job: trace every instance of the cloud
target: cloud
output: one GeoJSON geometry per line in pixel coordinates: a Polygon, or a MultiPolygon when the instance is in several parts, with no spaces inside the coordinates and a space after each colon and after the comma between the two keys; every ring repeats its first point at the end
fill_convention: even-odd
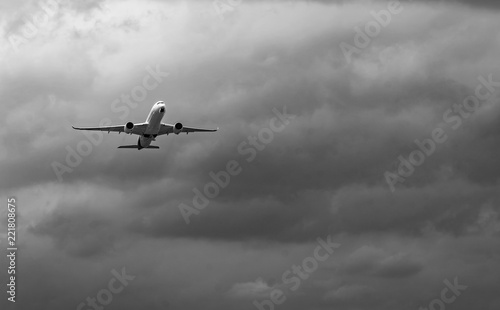
{"type": "Polygon", "coordinates": [[[90,213],[79,211],[73,217],[66,215],[64,211],[59,210],[51,214],[50,218],[45,219],[29,229],[30,233],[41,236],[48,236],[55,240],[57,247],[65,250],[70,254],[84,257],[99,254],[105,254],[112,250],[114,242],[114,233],[107,220],[96,217],[90,213]]]}
{"type": "MultiPolygon", "coordinates": [[[[74,307],[107,285],[111,270],[126,267],[136,278],[129,288],[114,298],[109,308],[253,309],[252,299],[269,299],[269,291],[279,285],[283,272],[312,254],[318,237],[330,236],[343,246],[296,290],[286,295],[286,309],[415,309],[426,306],[443,290],[443,281],[458,276],[470,288],[452,306],[457,309],[497,309],[499,212],[498,175],[500,106],[497,93],[474,113],[463,117],[461,127],[455,130],[442,117],[476,90],[479,75],[500,81],[498,63],[498,5],[491,1],[401,1],[405,9],[349,63],[340,48],[342,41],[353,45],[357,28],[374,20],[370,12],[387,8],[387,1],[241,2],[220,16],[210,1],[113,1],[61,2],[59,11],[16,51],[8,37],[22,34],[27,21],[39,8],[38,2],[2,2],[0,29],[5,44],[0,47],[2,108],[0,135],[0,191],[3,196],[17,195],[20,250],[19,309],[44,308],[64,309],[74,307]],[[55,161],[68,166],[68,153],[90,138],[71,129],[71,125],[96,125],[104,117],[113,123],[142,122],[155,100],[167,101],[166,122],[221,129],[217,134],[158,137],[159,152],[121,152],[116,146],[135,143],[137,137],[108,134],[59,181],[52,166],[55,161]],[[211,182],[210,173],[224,170],[231,159],[237,161],[243,169],[187,226],[179,210],[179,204],[193,205],[194,191],[211,182]],[[391,193],[383,173],[397,170],[400,156],[407,157],[439,126],[449,138],[391,193]],[[270,124],[274,109],[285,109],[297,116],[250,161],[237,148],[270,124]],[[170,74],[136,106],[118,112],[113,106],[142,82],[149,66],[170,74]]],[[[0,228],[6,232],[5,214],[0,228]]]]}
{"type": "Polygon", "coordinates": [[[239,283],[234,284],[231,288],[227,293],[229,296],[237,298],[264,298],[269,296],[269,294],[273,288],[271,287],[265,282],[260,278],[259,278],[253,282],[239,283]]]}
{"type": "Polygon", "coordinates": [[[334,291],[329,292],[325,295],[325,299],[330,300],[334,300],[344,302],[354,301],[366,298],[368,296],[374,294],[374,290],[366,286],[354,285],[347,285],[341,287],[334,291]]]}
{"type": "Polygon", "coordinates": [[[407,253],[397,253],[392,255],[372,246],[362,246],[347,257],[345,266],[342,267],[343,271],[348,274],[363,274],[367,276],[372,276],[386,278],[401,278],[410,277],[418,273],[423,267],[422,265],[417,262],[411,260],[411,254],[407,253]]]}

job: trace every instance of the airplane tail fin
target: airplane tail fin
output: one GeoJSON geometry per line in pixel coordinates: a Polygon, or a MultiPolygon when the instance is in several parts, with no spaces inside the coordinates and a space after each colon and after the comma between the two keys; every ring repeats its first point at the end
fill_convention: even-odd
{"type": "MultiPolygon", "coordinates": [[[[140,146],[136,145],[123,145],[125,146],[120,146],[117,148],[122,149],[143,149],[138,147],[140,146]]],[[[149,146],[145,148],[149,149],[158,149],[161,147],[157,146],[149,146]]]]}

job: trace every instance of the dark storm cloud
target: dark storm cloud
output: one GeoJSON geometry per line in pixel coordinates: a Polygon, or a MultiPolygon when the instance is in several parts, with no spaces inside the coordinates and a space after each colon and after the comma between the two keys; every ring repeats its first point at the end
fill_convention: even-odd
{"type": "MultiPolygon", "coordinates": [[[[151,226],[144,226],[139,219],[131,226],[132,230],[155,236],[168,236],[221,239],[226,240],[246,240],[259,239],[272,241],[299,242],[314,240],[319,236],[328,233],[329,215],[325,207],[329,202],[325,199],[321,199],[321,193],[310,192],[296,197],[294,201],[279,202],[271,198],[257,198],[249,201],[221,202],[214,203],[198,216],[193,216],[191,225],[187,225],[182,217],[178,215],[172,218],[171,211],[156,211],[152,219],[151,226]]],[[[174,208],[178,212],[177,206],[174,204],[167,207],[174,208]]]]}
{"type": "MultiPolygon", "coordinates": [[[[216,119],[223,128],[216,142],[218,146],[210,158],[190,161],[188,169],[177,169],[185,151],[168,140],[166,147],[177,152],[169,152],[163,159],[148,153],[130,167],[130,154],[114,159],[112,164],[95,161],[96,155],[88,158],[72,173],[65,176],[66,181],[77,179],[92,180],[103,178],[112,188],[117,181],[133,174],[136,181],[148,183],[168,174],[182,184],[196,180],[192,187],[180,186],[177,193],[164,197],[162,192],[153,192],[144,199],[137,199],[136,205],[148,205],[153,202],[159,215],[165,206],[175,209],[181,203],[191,203],[193,187],[201,188],[209,181],[208,172],[223,169],[229,160],[236,159],[245,165],[245,157],[237,152],[237,146],[269,122],[273,107],[280,109],[285,106],[298,117],[252,162],[243,167],[244,172],[232,181],[229,188],[223,191],[197,219],[198,225],[186,226],[178,214],[173,219],[171,210],[164,217],[155,218],[147,232],[157,236],[185,236],[223,239],[254,238],[268,238],[285,241],[300,241],[313,239],[321,232],[333,226],[336,231],[392,230],[410,233],[418,232],[423,224],[446,211],[427,212],[428,208],[424,203],[413,209],[415,214],[404,214],[407,198],[393,201],[387,210],[380,210],[363,201],[357,201],[352,208],[348,203],[336,214],[331,214],[328,199],[320,200],[312,196],[299,204],[290,202],[306,190],[335,191],[353,184],[364,184],[368,186],[385,186],[382,176],[385,170],[393,167],[398,156],[412,151],[411,141],[416,137],[426,138],[428,127],[439,124],[442,113],[447,107],[463,99],[471,90],[459,83],[439,78],[432,71],[433,64],[423,63],[423,75],[416,77],[410,75],[395,81],[390,72],[381,72],[377,80],[366,79],[353,67],[338,68],[339,74],[327,76],[316,66],[314,57],[325,57],[332,49],[340,57],[333,34],[329,32],[315,39],[308,39],[307,47],[296,47],[288,57],[282,47],[264,45],[254,51],[255,56],[249,59],[237,59],[229,66],[227,60],[215,58],[199,66],[199,73],[192,77],[187,69],[168,83],[182,85],[172,95],[186,97],[180,92],[196,87],[199,91],[198,98],[187,97],[187,103],[206,97],[208,102],[218,102],[220,94],[236,89],[245,89],[247,94],[235,97],[240,104],[205,114],[207,119],[216,119]],[[356,218],[348,213],[358,214],[357,207],[372,210],[376,217],[356,218]],[[269,75],[274,77],[274,88],[261,92],[269,75]],[[358,94],[353,87],[357,81],[366,82],[365,90],[358,94]],[[413,221],[401,223],[403,213],[406,220],[413,216],[413,221]],[[273,57],[280,60],[263,64],[273,57]],[[219,88],[218,92],[209,91],[214,87],[219,88]],[[241,70],[248,72],[242,79],[241,70]],[[308,221],[315,224],[303,227],[308,221]],[[301,76],[301,72],[307,72],[306,78],[301,76]],[[426,215],[419,218],[419,211],[426,215]]],[[[454,150],[444,147],[404,185],[425,185],[440,177],[433,172],[448,164],[459,173],[465,168],[448,162],[447,158],[461,156],[454,150]]],[[[49,163],[41,164],[44,155],[37,154],[32,169],[43,169],[44,174],[35,173],[49,180],[55,179],[49,163]]],[[[460,232],[477,214],[477,204],[467,209],[471,213],[463,213],[464,221],[447,231],[460,232]]],[[[482,161],[471,160],[472,165],[483,165],[488,172],[474,174],[494,182],[495,172],[482,161]]],[[[209,147],[209,142],[201,137],[182,137],[186,142],[203,140],[203,149],[209,147]]],[[[479,169],[469,166],[462,176],[466,178],[479,169]]],[[[462,139],[450,142],[466,149],[471,149],[462,139]]],[[[485,142],[481,154],[491,154],[490,143],[485,142]]],[[[129,220],[139,224],[138,232],[142,230],[142,218],[129,220]]],[[[80,140],[66,141],[73,149],[80,140]]],[[[386,205],[381,195],[374,202],[386,205]]],[[[476,144],[483,140],[472,132],[476,144]]],[[[19,182],[29,179],[18,174],[19,182]]],[[[450,201],[447,205],[451,208],[455,205],[450,201]]],[[[62,149],[62,143],[54,148],[62,149]]],[[[424,195],[416,191],[415,196],[424,195]]],[[[15,179],[8,182],[15,185],[15,179]]],[[[14,162],[8,167],[16,167],[14,162]]]]}
{"type": "Polygon", "coordinates": [[[411,260],[413,259],[407,254],[401,254],[389,255],[382,250],[371,247],[365,246],[358,249],[349,256],[345,265],[341,267],[341,272],[351,275],[358,275],[363,274],[367,276],[372,276],[386,278],[401,278],[410,277],[416,274],[423,269],[422,264],[411,260]]]}
{"type": "MultiPolygon", "coordinates": [[[[401,190],[394,194],[387,192],[386,188],[370,189],[361,187],[344,188],[332,197],[320,192],[313,192],[298,194],[292,199],[279,202],[273,199],[235,200],[231,203],[220,201],[214,201],[198,215],[192,215],[190,224],[186,225],[183,218],[169,211],[165,211],[161,208],[153,212],[151,225],[145,226],[140,218],[135,219],[131,229],[148,235],[159,236],[174,236],[233,240],[248,239],[259,239],[291,242],[312,241],[325,232],[336,234],[342,233],[391,232],[407,235],[422,235],[429,225],[440,231],[457,235],[463,235],[476,223],[483,207],[492,201],[499,201],[494,188],[480,189],[468,183],[454,182],[450,184],[440,184],[418,190],[401,190]]],[[[176,203],[164,205],[169,209],[179,207],[176,203]]]]}
{"type": "Polygon", "coordinates": [[[115,231],[109,219],[102,218],[102,214],[91,213],[82,205],[70,207],[75,208],[75,212],[69,212],[67,202],[62,202],[50,216],[30,227],[28,231],[33,234],[41,236],[47,236],[54,240],[57,248],[61,249],[69,254],[82,257],[108,253],[112,251],[115,237],[115,231]]]}
{"type": "MultiPolygon", "coordinates": [[[[378,172],[369,169],[381,160],[377,154],[372,154],[375,147],[381,151],[380,157],[386,156],[381,152],[399,146],[393,144],[394,140],[382,141],[375,134],[378,130],[381,134],[397,129],[388,127],[375,130],[368,123],[363,132],[356,132],[346,126],[345,132],[338,132],[338,136],[347,141],[360,137],[362,141],[359,146],[353,148],[364,147],[371,150],[370,156],[363,156],[369,153],[363,150],[355,149],[360,159],[347,161],[343,162],[343,157],[338,158],[333,154],[319,155],[325,154],[325,150],[335,150],[339,142],[325,138],[330,135],[329,130],[335,130],[340,128],[331,126],[326,130],[314,130],[314,115],[311,111],[322,113],[341,114],[348,117],[357,118],[360,106],[374,101],[386,104],[386,109],[392,110],[389,105],[393,104],[395,109],[400,109],[405,105],[412,105],[416,98],[421,97],[422,101],[427,100],[428,104],[435,104],[443,90],[443,85],[438,84],[434,81],[423,84],[421,89],[415,87],[415,81],[402,82],[384,90],[383,85],[376,84],[366,91],[366,96],[355,96],[345,92],[346,87],[346,80],[342,78],[343,74],[338,76],[326,79],[320,76],[313,77],[308,80],[294,79],[285,79],[285,74],[300,76],[299,73],[303,68],[311,65],[306,62],[312,55],[324,56],[322,50],[335,50],[336,41],[327,39],[332,35],[328,34],[312,43],[319,52],[310,49],[300,57],[292,56],[292,62],[274,65],[271,70],[260,70],[248,76],[255,76],[254,81],[263,81],[263,77],[271,74],[279,76],[283,80],[281,88],[266,94],[265,102],[262,95],[251,94],[246,98],[241,98],[241,105],[227,111],[232,117],[244,122],[260,123],[268,117],[271,109],[270,102],[274,106],[279,107],[286,104],[293,112],[301,116],[304,121],[302,125],[307,128],[304,132],[296,131],[287,135],[298,135],[296,139],[296,145],[305,145],[305,147],[294,147],[280,146],[283,156],[274,160],[284,161],[288,159],[289,163],[281,165],[282,169],[270,175],[279,176],[292,167],[298,166],[294,157],[306,156],[318,163],[319,171],[314,169],[306,169],[295,175],[302,177],[296,180],[290,179],[280,181],[294,181],[297,185],[291,184],[292,188],[287,188],[288,192],[296,187],[301,188],[308,186],[315,188],[322,185],[328,178],[329,188],[337,181],[331,179],[331,175],[342,175],[342,179],[337,182],[345,182],[351,179],[356,182],[363,178],[369,180],[371,175],[375,176],[378,172]],[[332,100],[338,110],[331,108],[314,109],[321,106],[320,100],[332,100]],[[325,140],[324,144],[307,145],[310,132],[318,141],[325,140]],[[326,98],[317,97],[323,87],[330,88],[326,98]],[[342,103],[349,102],[349,108],[339,107],[338,97],[342,103]],[[288,65],[296,63],[302,65],[291,71],[288,65]],[[336,166],[331,165],[332,157],[340,164],[336,166]],[[433,89],[440,93],[426,95],[425,92],[434,91],[433,89]],[[322,46],[318,44],[325,41],[330,43],[322,46]],[[353,172],[358,174],[353,178],[349,174],[353,172]],[[379,145],[368,144],[370,140],[379,145]],[[332,98],[331,94],[335,94],[336,98],[332,98]],[[354,162],[358,169],[353,168],[354,162]],[[303,104],[307,102],[307,107],[303,104]],[[361,162],[364,166],[359,166],[361,162]]],[[[201,66],[199,70],[203,72],[211,72],[210,77],[218,81],[218,76],[225,77],[234,76],[234,80],[239,81],[239,70],[247,70],[243,66],[238,70],[232,71],[224,68],[226,62],[222,59],[208,66],[201,66]],[[219,68],[219,73],[214,72],[213,68],[219,68]]],[[[244,137],[233,136],[224,138],[234,141],[233,145],[226,143],[227,148],[221,148],[218,155],[219,163],[223,163],[228,154],[234,156],[235,147],[244,137]]],[[[97,163],[88,164],[88,169],[82,166],[81,173],[88,172],[89,176],[94,175],[100,171],[105,171],[101,168],[93,169],[97,163]]],[[[233,83],[226,86],[249,88],[247,82],[243,81],[237,84],[233,83]]],[[[148,175],[155,172],[163,173],[151,166],[145,170],[139,168],[148,175]]],[[[385,120],[373,120],[367,119],[368,122],[373,122],[373,127],[379,127],[385,120]]],[[[236,123],[225,125],[224,129],[234,132],[236,123]]],[[[279,184],[276,179],[269,188],[269,192],[277,193],[273,184],[279,184]]],[[[445,104],[459,100],[459,96],[446,99],[445,104]]],[[[275,165],[270,160],[270,166],[265,169],[272,169],[275,165]]],[[[112,176],[114,171],[106,171],[106,175],[112,176]]],[[[216,117],[220,121],[224,121],[226,117],[216,117]]],[[[197,81],[190,78],[190,82],[196,85],[197,81]]],[[[157,168],[161,163],[156,161],[154,164],[157,168]]],[[[207,79],[199,79],[199,83],[205,82],[207,79]]],[[[273,54],[280,54],[280,51],[272,51],[273,54]]],[[[124,170],[120,168],[114,170],[118,172],[124,170]]],[[[384,109],[375,112],[385,113],[384,109]]],[[[405,141],[406,137],[396,138],[405,141]]],[[[352,75],[347,69],[345,74],[352,75]]],[[[291,138],[285,142],[291,144],[291,138]]],[[[218,114],[213,112],[208,117],[218,114]]],[[[299,165],[300,168],[307,165],[299,165]]],[[[137,170],[135,174],[141,174],[137,170]]],[[[226,85],[222,84],[223,90],[226,85]]],[[[299,56],[301,51],[297,50],[299,56]]],[[[50,174],[46,176],[51,179],[50,174]]],[[[170,171],[162,171],[166,173],[170,171]]]]}
{"type": "MultiPolygon", "coordinates": [[[[452,306],[457,309],[497,309],[499,215],[498,176],[500,103],[496,97],[466,119],[457,131],[443,121],[443,113],[473,93],[480,75],[498,80],[498,17],[494,2],[403,1],[404,11],[349,63],[338,46],[342,42],[354,42],[355,28],[371,20],[368,12],[386,8],[384,1],[241,2],[221,18],[211,1],[106,2],[110,11],[103,15],[97,1],[66,5],[50,26],[15,54],[10,45],[0,48],[5,69],[0,74],[5,111],[2,115],[0,166],[2,193],[20,195],[24,257],[20,258],[26,277],[21,308],[71,309],[106,286],[112,269],[124,266],[137,278],[123,293],[114,297],[109,309],[147,308],[154,309],[256,309],[251,301],[267,299],[273,287],[287,290],[286,309],[416,309],[427,306],[443,290],[443,280],[459,276],[469,288],[452,306]],[[95,125],[105,116],[118,125],[128,120],[142,122],[156,99],[168,102],[166,123],[180,121],[187,125],[222,128],[215,134],[159,137],[160,152],[121,152],[115,147],[136,142],[136,137],[109,134],[59,182],[51,164],[57,161],[65,165],[68,147],[75,149],[87,137],[71,129],[70,125],[95,125]],[[406,157],[417,148],[414,139],[426,140],[436,127],[443,127],[450,137],[392,194],[383,173],[397,169],[399,155],[406,157]],[[231,159],[239,162],[243,170],[187,225],[178,208],[181,203],[193,206],[194,188],[202,190],[211,179],[208,173],[222,171],[231,159]],[[293,292],[281,282],[283,273],[313,255],[318,239],[328,235],[342,246],[293,292]],[[125,117],[112,109],[112,102],[141,83],[148,65],[172,73],[125,117]],[[269,125],[275,110],[285,109],[296,117],[251,161],[237,147],[269,125]]],[[[17,15],[4,20],[4,36],[19,23],[17,15]]]]}

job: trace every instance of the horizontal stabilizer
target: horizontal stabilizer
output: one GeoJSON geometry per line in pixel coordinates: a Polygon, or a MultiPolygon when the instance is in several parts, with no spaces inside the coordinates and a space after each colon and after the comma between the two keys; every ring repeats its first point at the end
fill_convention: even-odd
{"type": "MultiPolygon", "coordinates": [[[[122,149],[139,149],[138,145],[127,145],[123,146],[120,146],[117,148],[122,149]]],[[[149,149],[158,149],[161,147],[157,146],[149,146],[145,148],[149,149]]]]}

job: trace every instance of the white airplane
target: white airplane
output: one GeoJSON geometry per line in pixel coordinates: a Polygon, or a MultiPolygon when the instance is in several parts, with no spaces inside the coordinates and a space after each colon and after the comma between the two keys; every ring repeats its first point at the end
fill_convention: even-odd
{"type": "Polygon", "coordinates": [[[175,125],[160,123],[165,114],[166,109],[164,101],[158,101],[152,108],[145,122],[136,124],[129,122],[124,125],[95,127],[73,127],[73,129],[80,130],[101,131],[114,132],[139,135],[137,145],[129,145],[121,146],[118,148],[135,149],[141,150],[145,148],[152,149],[159,149],[159,147],[150,145],[152,141],[156,141],[156,137],[160,135],[169,134],[173,133],[177,135],[181,133],[202,132],[215,132],[220,128],[214,129],[203,129],[183,126],[181,123],[176,123],[175,125]]]}

